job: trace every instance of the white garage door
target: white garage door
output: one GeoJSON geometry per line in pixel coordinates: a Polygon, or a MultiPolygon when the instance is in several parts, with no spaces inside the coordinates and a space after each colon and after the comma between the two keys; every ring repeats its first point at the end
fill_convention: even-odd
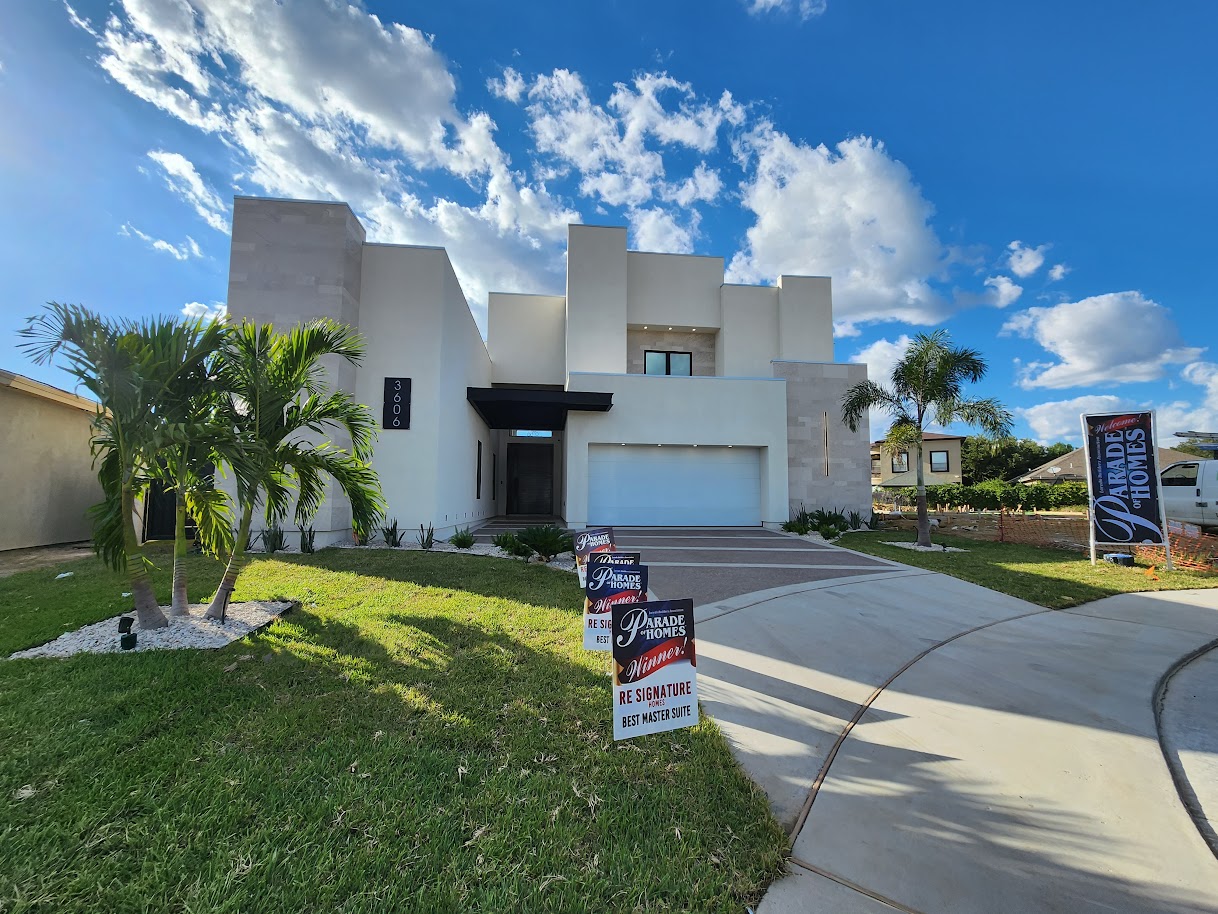
{"type": "Polygon", "coordinates": [[[758,448],[726,447],[592,445],[589,449],[589,523],[596,525],[648,526],[691,525],[760,526],[760,452],[758,448]]]}

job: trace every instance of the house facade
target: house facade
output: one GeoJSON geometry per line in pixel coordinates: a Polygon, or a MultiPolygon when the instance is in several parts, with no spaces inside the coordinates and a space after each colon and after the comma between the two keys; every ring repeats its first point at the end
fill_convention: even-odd
{"type": "MultiPolygon", "coordinates": [[[[373,459],[391,515],[406,529],[433,523],[439,536],[499,515],[556,518],[576,530],[589,525],[777,526],[801,505],[866,510],[870,504],[866,431],[852,432],[840,423],[841,399],[848,387],[866,378],[865,365],[834,363],[830,279],[782,275],[772,287],[724,283],[724,258],[629,251],[624,227],[569,226],[565,295],[489,294],[485,343],[444,248],[367,243],[361,222],[345,204],[242,198],[235,199],[228,303],[230,319],[269,322],[281,327],[325,316],[359,329],[368,350],[361,366],[331,365],[331,380],[371,408],[381,425],[373,459]]],[[[350,538],[350,508],[340,494],[332,491],[314,523],[318,545],[350,538]]]]}
{"type": "MultiPolygon", "coordinates": [[[[923,437],[923,465],[925,485],[961,483],[962,479],[961,465],[963,437],[929,432],[924,432],[923,437]]],[[[884,450],[880,441],[871,443],[871,485],[879,487],[904,487],[917,485],[916,454],[905,450],[893,453],[884,450]]]]}

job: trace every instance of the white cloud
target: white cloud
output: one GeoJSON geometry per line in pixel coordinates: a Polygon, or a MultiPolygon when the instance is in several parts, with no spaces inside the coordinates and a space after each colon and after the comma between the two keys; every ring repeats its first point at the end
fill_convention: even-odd
{"type": "Polygon", "coordinates": [[[1039,270],[1045,261],[1045,253],[1050,246],[1046,244],[1035,247],[1025,246],[1020,240],[1014,240],[1008,246],[1008,262],[1010,269],[1017,277],[1028,278],[1039,270]]]}
{"type": "Polygon", "coordinates": [[[210,305],[199,302],[189,302],[182,307],[181,312],[187,319],[202,319],[210,322],[224,319],[227,314],[227,304],[222,302],[214,302],[210,305]]]}
{"type": "Polygon", "coordinates": [[[998,308],[1004,308],[1018,300],[1022,293],[1022,287],[1012,281],[1009,277],[1002,275],[987,277],[984,284],[991,292],[991,304],[998,308]]]}
{"type": "Polygon", "coordinates": [[[943,269],[945,252],[929,222],[933,211],[905,166],[888,155],[882,143],[861,136],[839,143],[835,150],[798,143],[765,122],[736,145],[740,162],[756,167],[741,187],[743,206],[754,214],[754,223],[747,231],[745,248],[732,258],[728,273],[733,282],[771,281],[782,273],[827,275],[833,278],[835,316],[847,324],[881,320],[899,320],[922,325],[938,323],[951,312],[947,303],[931,286],[929,278],[943,269]]]}
{"type": "Polygon", "coordinates": [[[800,19],[805,21],[813,17],[822,15],[827,9],[827,0],[744,0],[748,12],[753,15],[761,15],[773,12],[798,12],[800,19]]]}
{"type": "Polygon", "coordinates": [[[1048,273],[1049,281],[1056,282],[1064,278],[1072,270],[1069,266],[1063,263],[1059,263],[1052,266],[1048,273]]]}
{"type": "MultiPolygon", "coordinates": [[[[858,350],[849,358],[850,362],[866,364],[868,369],[868,379],[890,389],[892,372],[898,362],[904,355],[912,341],[910,335],[902,335],[895,340],[880,339],[858,350]]],[[[872,409],[869,414],[870,440],[880,440],[885,436],[893,418],[887,411],[872,409]]]]}
{"type": "Polygon", "coordinates": [[[495,78],[487,79],[487,89],[495,96],[516,103],[520,101],[526,89],[526,84],[520,73],[513,68],[507,66],[501,79],[495,78]]]}
{"type": "Polygon", "coordinates": [[[1080,415],[1088,413],[1104,413],[1133,408],[1137,405],[1130,400],[1114,395],[1086,395],[1070,399],[1045,402],[1032,407],[1014,409],[1014,413],[1027,422],[1038,442],[1044,445],[1064,440],[1079,446],[1082,442],[1080,415]]]}
{"type": "Polygon", "coordinates": [[[197,214],[212,228],[227,234],[230,226],[226,217],[227,207],[218,195],[207,186],[193,164],[182,155],[154,149],[147,154],[163,170],[166,186],[192,206],[197,214]]]}
{"type": "Polygon", "coordinates": [[[688,207],[695,202],[714,202],[721,192],[723,184],[718,171],[709,167],[703,162],[696,167],[692,175],[676,186],[666,185],[661,188],[660,194],[663,199],[673,202],[682,207],[688,207]]]}
{"type": "Polygon", "coordinates": [[[1205,349],[1184,346],[1168,309],[1134,291],[1101,295],[1048,307],[1032,308],[1014,315],[1003,325],[1002,333],[1032,338],[1058,360],[1051,362],[1034,362],[1025,366],[1019,385],[1026,388],[1063,388],[1105,383],[1120,383],[1157,380],[1163,376],[1166,366],[1198,360],[1205,349]]]}
{"type": "Polygon", "coordinates": [[[98,33],[89,21],[80,16],[79,14],[69,3],[65,2],[64,6],[69,18],[69,22],[74,26],[84,31],[95,39],[101,38],[98,33]]]}
{"type": "Polygon", "coordinates": [[[135,237],[145,242],[154,250],[166,253],[180,261],[202,257],[202,252],[198,245],[192,237],[186,236],[186,241],[179,245],[175,245],[167,241],[153,237],[126,223],[120,227],[119,234],[128,237],[135,237]]]}
{"type": "Polygon", "coordinates": [[[686,226],[680,225],[672,215],[660,208],[630,210],[629,218],[634,247],[638,250],[665,253],[690,253],[693,249],[693,242],[697,234],[698,219],[696,212],[690,224],[686,226]]]}

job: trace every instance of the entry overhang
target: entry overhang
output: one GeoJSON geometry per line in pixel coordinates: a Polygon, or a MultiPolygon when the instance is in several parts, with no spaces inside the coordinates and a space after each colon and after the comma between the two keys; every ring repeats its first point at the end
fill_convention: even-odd
{"type": "Polygon", "coordinates": [[[568,411],[573,410],[606,412],[612,407],[612,393],[602,392],[571,391],[556,389],[483,388],[467,387],[467,399],[491,429],[522,429],[560,431],[565,428],[568,411]]]}

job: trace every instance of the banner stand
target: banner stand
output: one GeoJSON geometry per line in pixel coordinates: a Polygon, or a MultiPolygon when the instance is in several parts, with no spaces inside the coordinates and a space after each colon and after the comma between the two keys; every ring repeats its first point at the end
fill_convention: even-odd
{"type": "MultiPolygon", "coordinates": [[[[1160,496],[1159,500],[1161,528],[1163,532],[1163,543],[1165,551],[1165,558],[1164,571],[1174,571],[1170,533],[1167,522],[1165,499],[1160,496]]],[[[1158,482],[1158,475],[1162,468],[1158,464],[1158,458],[1157,417],[1156,412],[1151,410],[1151,422],[1153,450],[1155,457],[1154,465],[1156,476],[1156,482],[1158,482]]]]}

